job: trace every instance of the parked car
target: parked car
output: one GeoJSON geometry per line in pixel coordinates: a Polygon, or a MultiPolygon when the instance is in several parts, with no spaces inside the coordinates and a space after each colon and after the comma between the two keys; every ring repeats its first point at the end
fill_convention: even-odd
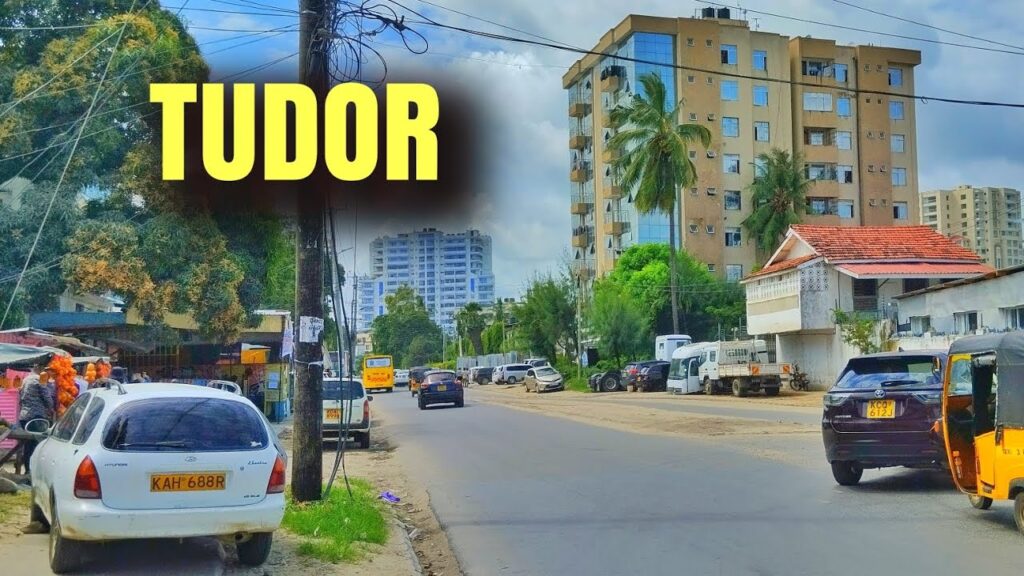
{"type": "Polygon", "coordinates": [[[843,486],[856,485],[860,480],[864,469],[895,466],[940,467],[947,461],[943,440],[931,432],[933,425],[941,416],[942,375],[948,355],[943,351],[883,352],[850,359],[835,384],[823,397],[824,409],[822,424],[824,448],[836,482],[843,486]]]}
{"type": "Polygon", "coordinates": [[[75,570],[85,551],[81,543],[128,539],[218,536],[235,540],[240,562],[256,566],[265,562],[285,510],[286,455],[268,421],[250,401],[236,394],[203,386],[155,383],[121,385],[113,380],[84,392],[48,431],[31,458],[32,493],[30,520],[50,529],[49,564],[55,574],[75,570]]]}
{"type": "Polygon", "coordinates": [[[416,397],[419,386],[425,377],[426,373],[430,371],[432,368],[420,366],[409,369],[409,387],[411,395],[416,397]]]}
{"type": "Polygon", "coordinates": [[[501,384],[502,382],[501,376],[504,366],[500,365],[493,368],[491,376],[491,384],[501,384]]]}
{"type": "Polygon", "coordinates": [[[322,386],[322,438],[336,438],[340,441],[351,438],[357,442],[360,448],[368,449],[370,445],[371,412],[369,402],[373,400],[372,396],[367,394],[360,380],[353,379],[324,378],[322,386]],[[341,438],[343,432],[347,432],[347,438],[341,438]],[[342,419],[342,411],[346,417],[342,419]],[[343,425],[347,420],[347,428],[343,425]]]}
{"type": "Polygon", "coordinates": [[[621,372],[621,387],[630,391],[638,389],[638,383],[639,377],[643,369],[659,362],[658,360],[647,360],[645,361],[636,361],[628,363],[624,366],[621,372]]]}
{"type": "Polygon", "coordinates": [[[480,385],[489,384],[493,375],[494,368],[490,367],[477,367],[470,380],[480,385]]]}
{"type": "Polygon", "coordinates": [[[420,385],[418,405],[421,410],[432,404],[445,403],[453,403],[455,407],[464,407],[464,389],[455,372],[448,370],[435,370],[427,373],[424,380],[420,385]]]}
{"type": "Polygon", "coordinates": [[[666,391],[667,380],[670,362],[660,361],[656,361],[652,363],[645,363],[637,377],[635,385],[638,390],[642,392],[661,391],[666,391]]]}
{"type": "Polygon", "coordinates": [[[621,371],[617,369],[610,370],[593,374],[588,379],[588,385],[591,390],[595,392],[612,392],[625,389],[623,382],[622,383],[623,376],[621,371]]]}
{"type": "Polygon", "coordinates": [[[235,394],[241,395],[243,394],[240,386],[234,382],[223,380],[212,380],[207,383],[208,387],[226,391],[235,394]]]}
{"type": "Polygon", "coordinates": [[[533,391],[537,393],[564,390],[564,379],[562,375],[551,366],[540,366],[527,370],[524,382],[526,391],[529,392],[533,391]]]}
{"type": "Polygon", "coordinates": [[[527,364],[508,364],[500,367],[500,379],[496,380],[492,375],[492,379],[497,383],[506,384],[515,384],[525,381],[526,373],[533,367],[527,364]]]}
{"type": "Polygon", "coordinates": [[[539,358],[530,358],[526,359],[524,363],[533,367],[550,366],[550,362],[546,358],[542,358],[538,357],[539,358]]]}
{"type": "Polygon", "coordinates": [[[409,386],[410,376],[410,371],[401,369],[395,371],[395,387],[404,386],[409,386]]]}

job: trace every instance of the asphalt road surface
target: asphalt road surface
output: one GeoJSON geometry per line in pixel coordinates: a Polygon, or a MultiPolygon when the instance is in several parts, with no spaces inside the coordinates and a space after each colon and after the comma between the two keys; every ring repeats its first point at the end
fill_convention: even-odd
{"type": "MultiPolygon", "coordinates": [[[[1024,541],[1015,529],[1010,502],[997,502],[988,513],[971,509],[966,497],[953,489],[946,473],[901,469],[867,471],[860,487],[842,488],[834,483],[817,434],[689,439],[634,434],[474,401],[469,389],[464,409],[441,407],[420,411],[408,394],[375,395],[374,409],[395,438],[415,480],[422,483],[466,573],[471,576],[584,574],[589,575],[814,575],[1007,574],[1020,572],[1024,541]]],[[[796,421],[806,418],[806,411],[792,414],[796,421]]]]}

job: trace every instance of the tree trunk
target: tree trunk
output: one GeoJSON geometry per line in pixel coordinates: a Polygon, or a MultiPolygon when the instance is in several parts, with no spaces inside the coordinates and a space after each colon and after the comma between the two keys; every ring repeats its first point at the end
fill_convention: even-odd
{"type": "Polygon", "coordinates": [[[670,295],[672,316],[673,334],[679,334],[678,294],[676,262],[676,251],[675,230],[676,212],[678,211],[679,203],[678,191],[676,191],[676,198],[671,212],[669,216],[670,271],[670,295]]]}
{"type": "Polygon", "coordinates": [[[473,331],[468,334],[468,336],[477,355],[479,356],[484,354],[484,349],[482,339],[482,331],[473,331]]]}

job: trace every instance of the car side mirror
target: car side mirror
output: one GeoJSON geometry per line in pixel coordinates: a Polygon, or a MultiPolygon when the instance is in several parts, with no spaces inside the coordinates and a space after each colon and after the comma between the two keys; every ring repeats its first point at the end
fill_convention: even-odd
{"type": "Polygon", "coordinates": [[[368,401],[372,402],[374,398],[372,395],[367,395],[367,401],[368,401]]]}
{"type": "Polygon", "coordinates": [[[48,420],[39,418],[41,419],[35,419],[28,421],[23,428],[28,432],[39,435],[46,436],[50,435],[51,426],[48,420]]]}

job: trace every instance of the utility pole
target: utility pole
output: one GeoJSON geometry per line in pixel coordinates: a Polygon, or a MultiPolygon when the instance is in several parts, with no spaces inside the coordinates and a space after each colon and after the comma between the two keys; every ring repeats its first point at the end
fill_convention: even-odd
{"type": "MultiPolygon", "coordinates": [[[[308,184],[296,187],[297,209],[296,284],[296,306],[299,323],[299,337],[295,343],[295,408],[291,488],[294,499],[300,502],[320,500],[322,496],[323,474],[322,449],[322,382],[323,360],[322,350],[324,234],[325,189],[319,181],[321,177],[319,168],[308,184]]],[[[326,0],[299,0],[300,36],[299,81],[311,88],[321,103],[326,96],[328,84],[327,63],[321,28],[327,20],[326,0]]]]}
{"type": "Polygon", "coordinates": [[[582,380],[582,356],[581,333],[581,311],[582,289],[582,279],[577,277],[576,285],[577,289],[576,298],[576,347],[577,374],[577,378],[582,380]]]}

